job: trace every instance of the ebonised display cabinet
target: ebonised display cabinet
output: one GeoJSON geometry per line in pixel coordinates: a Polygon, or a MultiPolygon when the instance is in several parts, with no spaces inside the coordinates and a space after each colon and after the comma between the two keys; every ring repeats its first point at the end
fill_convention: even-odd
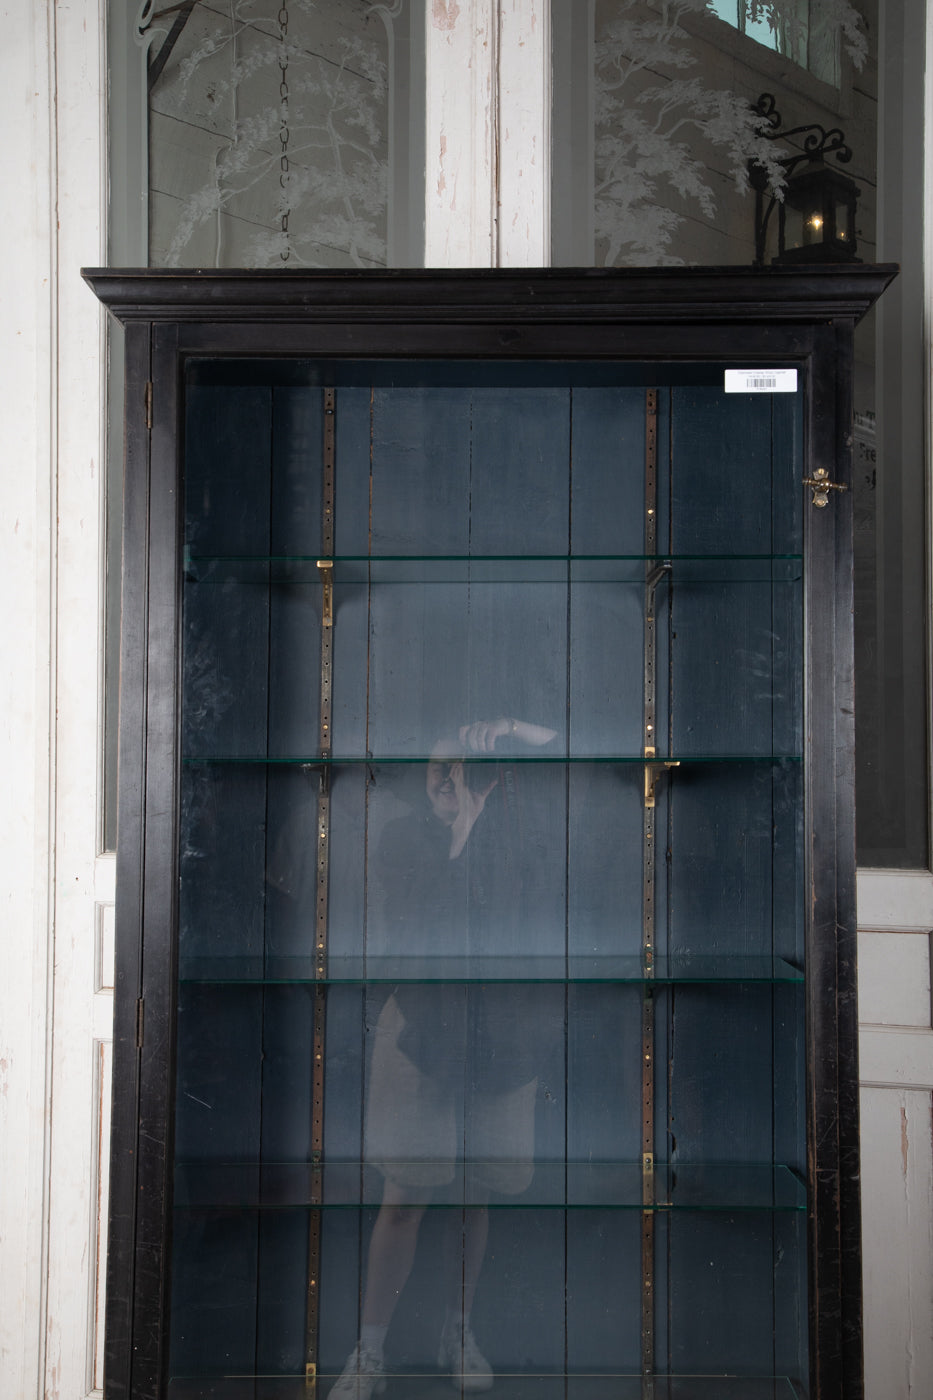
{"type": "Polygon", "coordinates": [[[86,279],[126,331],[126,452],[120,720],[115,1072],[107,1314],[107,1397],[297,1397],[422,1398],[485,1389],[508,1399],[855,1400],[862,1395],[855,974],[850,446],[853,329],[895,269],[849,266],[811,270],[278,273],[88,271],[86,279]],[[362,1331],[376,1325],[386,1369],[339,1377],[362,1331]]]}

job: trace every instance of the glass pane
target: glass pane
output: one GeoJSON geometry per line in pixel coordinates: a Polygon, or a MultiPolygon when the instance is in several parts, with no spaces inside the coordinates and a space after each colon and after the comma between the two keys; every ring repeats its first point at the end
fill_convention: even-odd
{"type": "Polygon", "coordinates": [[[149,56],[149,261],[157,266],[384,266],[389,258],[389,79],[398,19],[387,6],[329,0],[233,0],[232,4],[184,6],[155,13],[143,30],[149,56]]]}
{"type": "Polygon", "coordinates": [[[670,1396],[753,1394],[805,1393],[807,1344],[803,934],[801,395],[724,394],[721,368],[642,366],[190,364],[186,388],[182,821],[170,1393],[203,1394],[217,1375],[264,1376],[262,1394],[286,1394],[310,1365],[336,1400],[387,1384],[397,1398],[445,1379],[542,1397],[638,1384],[646,1360],[670,1396]],[[712,1314],[695,1309],[712,1271],[720,1289],[712,1314]],[[658,1324],[647,1355],[644,1308],[658,1324]]]}
{"type": "Polygon", "coordinates": [[[850,212],[850,206],[846,200],[837,197],[834,203],[834,233],[837,238],[851,241],[855,235],[853,221],[850,212]]]}
{"type": "MultiPolygon", "coordinates": [[[[816,123],[826,131],[842,126],[853,157],[842,167],[828,155],[828,166],[845,170],[860,186],[859,257],[872,260],[875,240],[874,194],[877,164],[877,33],[847,4],[816,0],[718,6],[695,0],[673,6],[654,6],[638,0],[594,0],[587,6],[555,0],[554,207],[554,263],[570,265],[747,264],[755,260],[755,199],[748,193],[749,161],[761,162],[772,186],[785,178],[778,162],[803,150],[803,135],[775,139],[775,132],[816,123]],[[770,93],[782,123],[765,123],[752,110],[762,93],[770,93]],[[826,48],[842,55],[842,86],[825,82],[826,48]],[[568,208],[565,193],[575,187],[585,209],[568,208]],[[810,68],[810,35],[819,78],[810,68]],[[588,150],[589,169],[575,169],[588,150]]],[[[777,251],[776,210],[769,213],[765,257],[768,262],[777,251]]]]}
{"type": "Polygon", "coordinates": [[[554,1],[553,261],[563,265],[768,264],[779,255],[779,228],[788,261],[856,258],[900,263],[899,280],[857,331],[855,390],[856,681],[858,848],[862,865],[924,867],[929,863],[924,509],[923,190],[915,172],[922,167],[925,6],[917,0],[902,6],[853,5],[835,0],[730,0],[661,5],[635,0],[554,1]],[[829,148],[822,163],[807,160],[803,139],[840,130],[852,158],[841,162],[829,148]],[[851,194],[822,195],[821,172],[853,181],[854,219],[848,207],[851,194]],[[783,205],[771,197],[781,177],[790,182],[783,205]],[[757,120],[753,109],[764,94],[769,118],[757,120]],[[763,187],[748,189],[749,170],[763,187]]]}

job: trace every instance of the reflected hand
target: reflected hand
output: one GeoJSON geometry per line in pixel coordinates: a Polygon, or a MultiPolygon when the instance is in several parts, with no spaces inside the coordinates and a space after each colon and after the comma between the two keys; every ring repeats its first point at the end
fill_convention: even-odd
{"type": "Polygon", "coordinates": [[[501,717],[494,720],[481,720],[461,727],[459,731],[459,740],[464,749],[473,752],[494,752],[496,740],[514,732],[515,722],[507,718],[501,717]]]}
{"type": "Polygon", "coordinates": [[[457,811],[451,826],[450,859],[455,859],[464,848],[473,826],[483,810],[488,797],[499,780],[495,774],[480,790],[473,790],[468,784],[463,762],[458,761],[450,764],[450,778],[454,786],[457,802],[457,811]]]}
{"type": "Polygon", "coordinates": [[[463,726],[459,730],[459,741],[465,750],[481,753],[493,752],[498,739],[508,737],[528,746],[539,747],[548,743],[558,735],[556,730],[527,721],[504,717],[491,720],[482,720],[463,726]]]}

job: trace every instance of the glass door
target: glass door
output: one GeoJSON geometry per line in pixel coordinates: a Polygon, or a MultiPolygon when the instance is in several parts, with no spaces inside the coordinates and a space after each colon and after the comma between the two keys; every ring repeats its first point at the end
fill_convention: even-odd
{"type": "Polygon", "coordinates": [[[373,363],[208,359],[187,362],[184,429],[183,740],[174,1194],[170,1284],[170,1395],[288,1396],[307,1390],[348,1400],[491,1390],[506,1397],[788,1397],[808,1394],[806,1214],[802,720],[802,392],[724,392],[723,366],[457,362],[373,363]]]}

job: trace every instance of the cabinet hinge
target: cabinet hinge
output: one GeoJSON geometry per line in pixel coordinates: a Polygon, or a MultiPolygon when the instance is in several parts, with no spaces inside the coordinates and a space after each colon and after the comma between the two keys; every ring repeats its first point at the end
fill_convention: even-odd
{"type": "Polygon", "coordinates": [[[144,1002],[143,998],[138,998],[136,1004],[136,1045],[137,1049],[142,1049],[144,1041],[144,1002]]]}
{"type": "Polygon", "coordinates": [[[152,417],[153,391],[153,386],[152,381],[147,381],[145,388],[145,410],[146,426],[148,430],[151,430],[153,424],[152,417]]]}

